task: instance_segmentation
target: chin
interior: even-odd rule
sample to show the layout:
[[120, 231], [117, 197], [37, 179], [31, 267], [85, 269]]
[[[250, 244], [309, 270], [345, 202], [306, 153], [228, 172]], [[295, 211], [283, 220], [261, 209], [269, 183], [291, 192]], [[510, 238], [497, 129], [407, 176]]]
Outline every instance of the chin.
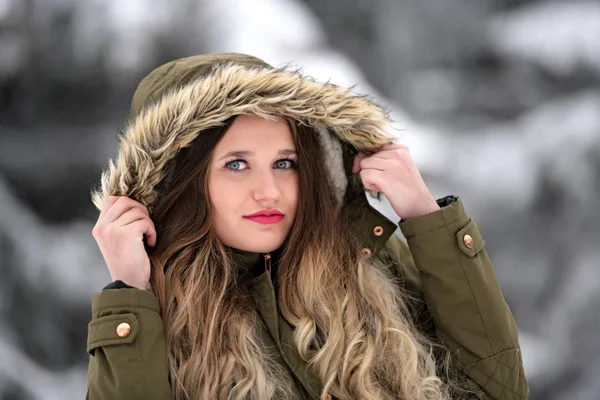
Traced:
[[268, 253], [273, 251], [279, 248], [284, 242], [284, 238], [280, 238], [282, 239], [274, 240], [273, 239], [269, 240], [258, 241], [255, 243], [245, 243], [243, 250], [254, 252], [263, 253]]
[[282, 240], [282, 242], [275, 245], [267, 245], [263, 244], [258, 246], [252, 246], [249, 250], [249, 251], [261, 253], [268, 253], [273, 251], [279, 248], [283, 242]]

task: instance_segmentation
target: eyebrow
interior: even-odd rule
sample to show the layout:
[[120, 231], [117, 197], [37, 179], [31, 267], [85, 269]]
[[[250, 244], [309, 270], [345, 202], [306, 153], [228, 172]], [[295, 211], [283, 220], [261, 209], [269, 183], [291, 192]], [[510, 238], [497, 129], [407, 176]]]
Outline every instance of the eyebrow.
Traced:
[[[250, 156], [252, 156], [256, 153], [249, 151], [232, 151], [227, 153], [219, 160], [223, 160], [231, 157], [242, 158]], [[283, 149], [279, 150], [278, 155], [284, 155], [284, 156], [296, 154], [296, 151], [291, 149]]]

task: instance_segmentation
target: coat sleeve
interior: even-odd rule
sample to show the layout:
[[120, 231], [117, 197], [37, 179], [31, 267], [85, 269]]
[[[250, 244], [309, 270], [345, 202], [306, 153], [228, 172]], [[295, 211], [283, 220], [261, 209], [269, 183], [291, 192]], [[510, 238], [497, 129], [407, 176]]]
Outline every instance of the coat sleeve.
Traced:
[[454, 202], [432, 213], [402, 221], [399, 226], [406, 239], [406, 243], [394, 234], [385, 245], [396, 260], [407, 289], [423, 298], [432, 319], [435, 331], [449, 349], [455, 365], [482, 389], [485, 399], [509, 400], [526, 399], [529, 391], [524, 372], [516, 325], [510, 310], [501, 292], [490, 260], [484, 246], [484, 241], [474, 221], [466, 214], [460, 197]]
[[[167, 360], [165, 329], [160, 314], [158, 301], [152, 292], [135, 289], [108, 289], [94, 295], [92, 299], [92, 319], [88, 326], [88, 339], [87, 348], [89, 359], [86, 400], [112, 399], [145, 400], [155, 399], [166, 400], [172, 399]], [[116, 333], [120, 325], [121, 336]]]

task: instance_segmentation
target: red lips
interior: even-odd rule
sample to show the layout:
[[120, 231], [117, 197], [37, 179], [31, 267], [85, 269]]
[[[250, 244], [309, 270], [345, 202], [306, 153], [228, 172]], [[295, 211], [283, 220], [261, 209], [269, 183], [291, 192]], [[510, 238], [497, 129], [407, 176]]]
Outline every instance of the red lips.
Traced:
[[267, 210], [265, 209], [243, 217], [259, 224], [268, 225], [277, 223], [282, 220], [284, 215], [280, 211], [275, 209]]
[[283, 214], [279, 210], [273, 209], [267, 210], [269, 209], [265, 209], [255, 212], [255, 213], [244, 216], [246, 218], [252, 218], [262, 216], [268, 216], [266, 217], [275, 216], [283, 216]]

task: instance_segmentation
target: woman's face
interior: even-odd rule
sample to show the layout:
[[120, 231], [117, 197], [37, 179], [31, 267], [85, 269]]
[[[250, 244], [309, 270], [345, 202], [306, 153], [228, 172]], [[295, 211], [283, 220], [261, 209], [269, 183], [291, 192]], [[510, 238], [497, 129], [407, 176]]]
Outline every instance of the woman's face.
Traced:
[[[214, 212], [213, 219], [213, 226], [219, 239], [226, 245], [237, 249], [263, 253], [273, 251], [282, 245], [292, 226], [296, 213], [298, 198], [298, 179], [296, 167], [296, 149], [290, 128], [285, 121], [271, 122], [257, 116], [241, 115], [235, 119], [233, 123], [215, 148], [210, 164], [208, 175], [210, 197]], [[251, 217], [255, 213], [275, 214], [276, 215]]]

